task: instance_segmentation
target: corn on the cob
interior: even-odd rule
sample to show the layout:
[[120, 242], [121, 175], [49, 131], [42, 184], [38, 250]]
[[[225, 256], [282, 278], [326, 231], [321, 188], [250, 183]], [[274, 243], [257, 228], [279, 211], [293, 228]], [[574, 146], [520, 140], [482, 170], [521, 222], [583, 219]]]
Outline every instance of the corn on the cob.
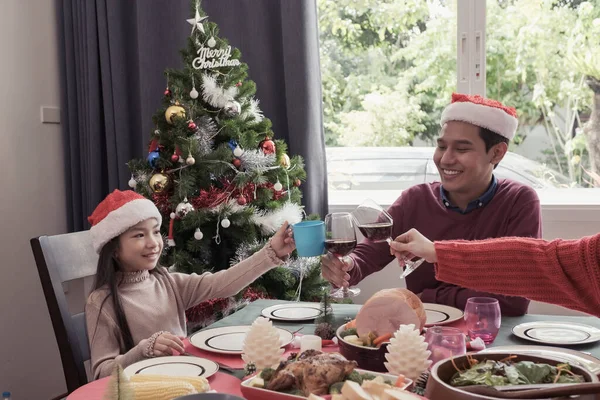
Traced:
[[162, 381], [132, 382], [122, 383], [123, 389], [124, 389], [121, 393], [126, 395], [122, 398], [134, 400], [170, 400], [185, 395], [197, 393], [196, 389], [189, 383], [180, 380], [178, 381]]
[[172, 382], [181, 381], [186, 382], [192, 385], [198, 393], [202, 393], [210, 390], [210, 386], [206, 378], [200, 377], [172, 376], [166, 375], [144, 374], [137, 374], [130, 377], [130, 382]]

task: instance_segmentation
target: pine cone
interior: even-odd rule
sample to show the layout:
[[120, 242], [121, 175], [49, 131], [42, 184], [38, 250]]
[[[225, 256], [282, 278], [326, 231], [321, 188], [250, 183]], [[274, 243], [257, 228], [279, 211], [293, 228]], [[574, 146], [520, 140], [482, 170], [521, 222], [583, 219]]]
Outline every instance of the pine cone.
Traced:
[[335, 338], [335, 329], [328, 323], [321, 323], [316, 326], [314, 333], [316, 333], [314, 334], [320, 337], [324, 340], [331, 340], [334, 336]]
[[256, 367], [254, 363], [250, 362], [245, 365], [244, 370], [245, 375], [250, 375], [256, 372]]
[[429, 378], [430, 374], [428, 371], [424, 371], [415, 381], [412, 389], [410, 390], [414, 393], [419, 395], [424, 396], [425, 392], [426, 385]]

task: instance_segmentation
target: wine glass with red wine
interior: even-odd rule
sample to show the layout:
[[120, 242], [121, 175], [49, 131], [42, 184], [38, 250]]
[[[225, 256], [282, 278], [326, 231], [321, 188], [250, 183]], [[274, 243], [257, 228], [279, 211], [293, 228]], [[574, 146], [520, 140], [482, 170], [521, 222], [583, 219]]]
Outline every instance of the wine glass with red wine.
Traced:
[[[325, 216], [325, 250], [339, 258], [340, 260], [352, 252], [356, 246], [356, 233], [354, 227], [353, 219], [351, 213], [342, 212], [338, 213], [332, 213]], [[344, 288], [332, 289], [330, 296], [334, 298], [344, 298], [357, 296], [360, 292], [360, 288]]]
[[[392, 236], [393, 232], [393, 220], [389, 213], [371, 199], [367, 199], [352, 212], [353, 217], [359, 230], [366, 239], [372, 242], [377, 243], [384, 242], [391, 243], [393, 240]], [[404, 262], [405, 268], [400, 277], [402, 279], [406, 277], [422, 264], [425, 260], [421, 258], [415, 261], [404, 258]]]

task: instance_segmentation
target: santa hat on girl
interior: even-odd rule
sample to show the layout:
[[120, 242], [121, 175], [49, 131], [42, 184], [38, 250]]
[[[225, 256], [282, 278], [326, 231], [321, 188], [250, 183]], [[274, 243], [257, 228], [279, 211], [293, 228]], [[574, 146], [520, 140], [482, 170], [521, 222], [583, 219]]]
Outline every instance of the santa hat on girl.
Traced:
[[442, 126], [449, 121], [463, 121], [484, 128], [488, 129], [510, 140], [514, 137], [518, 124], [517, 114], [515, 108], [505, 106], [501, 103], [495, 100], [487, 99], [477, 95], [469, 95], [454, 93], [452, 95], [452, 103], [445, 108], [442, 114], [440, 125]]
[[88, 220], [92, 226], [90, 230], [95, 251], [99, 254], [103, 246], [112, 239], [118, 236], [140, 222], [150, 218], [155, 218], [160, 226], [162, 222], [162, 217], [159, 211], [153, 202], [131, 190], [123, 191], [116, 189], [105, 198], [88, 218]]

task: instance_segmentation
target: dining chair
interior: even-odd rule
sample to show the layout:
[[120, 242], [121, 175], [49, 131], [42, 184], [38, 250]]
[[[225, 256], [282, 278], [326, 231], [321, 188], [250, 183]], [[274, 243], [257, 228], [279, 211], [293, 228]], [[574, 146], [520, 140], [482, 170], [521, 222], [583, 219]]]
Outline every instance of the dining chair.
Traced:
[[[84, 278], [92, 276], [96, 273], [98, 256], [93, 249], [90, 231], [82, 231], [73, 233], [50, 236], [42, 236], [34, 238], [30, 241], [58, 346], [64, 372], [68, 394], [88, 382], [84, 362], [90, 359], [90, 354], [86, 328], [84, 311], [72, 314], [65, 293], [64, 284], [74, 287], [71, 281], [77, 281], [82, 284]], [[83, 293], [84, 297], [81, 302], [83, 309], [88, 293]]]

